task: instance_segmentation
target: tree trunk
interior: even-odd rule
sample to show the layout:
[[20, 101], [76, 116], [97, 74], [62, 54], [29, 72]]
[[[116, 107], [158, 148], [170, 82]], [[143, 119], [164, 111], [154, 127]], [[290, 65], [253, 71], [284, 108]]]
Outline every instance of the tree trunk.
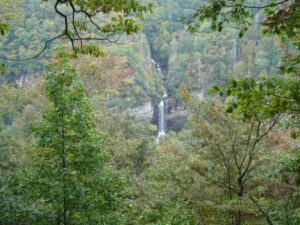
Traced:
[[[242, 177], [239, 177], [238, 180], [238, 196], [240, 200], [243, 198], [244, 192], [244, 188], [243, 181]], [[237, 209], [236, 212], [236, 225], [241, 225], [242, 223], [242, 214], [240, 209]]]

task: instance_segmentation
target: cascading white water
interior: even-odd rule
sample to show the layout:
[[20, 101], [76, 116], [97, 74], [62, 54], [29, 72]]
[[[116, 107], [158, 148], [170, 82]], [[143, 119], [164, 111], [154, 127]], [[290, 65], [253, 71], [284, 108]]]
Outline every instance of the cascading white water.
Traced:
[[165, 135], [166, 134], [165, 127], [165, 105], [163, 99], [158, 105], [158, 135], [157, 137], [159, 138]]
[[235, 64], [238, 60], [238, 53], [237, 40], [235, 39], [233, 39], [233, 50], [232, 48], [233, 56], [233, 61]]
[[[166, 114], [165, 107], [166, 109], [165, 102], [165, 98], [166, 100], [168, 96], [166, 91], [164, 91], [164, 93], [160, 102], [157, 107], [158, 109], [158, 128], [157, 139], [157, 143], [159, 143], [159, 139], [164, 136], [166, 135]], [[153, 59], [151, 59], [153, 64], [155, 65], [157, 71], [162, 77], [164, 76], [161, 68], [159, 64]]]

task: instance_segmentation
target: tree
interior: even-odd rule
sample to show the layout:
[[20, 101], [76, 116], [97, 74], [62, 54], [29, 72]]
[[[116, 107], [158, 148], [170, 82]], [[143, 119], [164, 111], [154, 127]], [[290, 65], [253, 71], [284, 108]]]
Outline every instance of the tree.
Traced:
[[[280, 119], [280, 114], [271, 119], [267, 118], [256, 117], [246, 121], [243, 121], [238, 118], [223, 113], [223, 105], [216, 101], [207, 106], [205, 103], [200, 103], [194, 98], [182, 90], [181, 92], [182, 96], [192, 112], [191, 126], [192, 134], [195, 139], [193, 145], [195, 153], [194, 160], [192, 167], [203, 179], [202, 183], [203, 189], [207, 190], [205, 197], [208, 205], [207, 209], [211, 208], [213, 214], [221, 215], [220, 220], [211, 221], [212, 224], [216, 223], [229, 224], [242, 224], [246, 223], [255, 224], [291, 224], [297, 224], [297, 220], [290, 218], [284, 221], [284, 217], [282, 214], [277, 218], [279, 201], [285, 201], [288, 207], [281, 205], [290, 214], [297, 217], [297, 205], [289, 205], [289, 198], [294, 199], [290, 201], [299, 202], [297, 195], [300, 190], [292, 185], [285, 185], [279, 180], [273, 178], [276, 174], [275, 169], [279, 167], [280, 161], [279, 155], [289, 155], [276, 146], [269, 134]], [[209, 201], [213, 201], [218, 204], [209, 204]], [[285, 193], [292, 193], [291, 197]], [[274, 205], [273, 201], [278, 202]], [[293, 208], [291, 211], [289, 207]]]
[[[225, 23], [233, 22], [240, 27], [240, 38], [245, 32], [253, 21], [251, 20], [257, 12], [263, 8], [265, 16], [262, 25], [263, 25], [265, 34], [276, 34], [281, 40], [285, 55], [283, 62], [280, 66], [282, 72], [288, 76], [275, 78], [261, 78], [257, 80], [249, 78], [243, 79], [239, 81], [235, 80], [230, 81], [226, 87], [219, 93], [231, 96], [231, 100], [228, 105], [227, 112], [242, 115], [245, 121], [250, 121], [253, 119], [263, 119], [274, 118], [281, 114], [288, 114], [292, 119], [290, 127], [298, 129], [293, 135], [294, 139], [299, 133], [299, 86], [300, 43], [299, 45], [300, 30], [299, 21], [300, 3], [298, 0], [292, 1], [288, 0], [278, 1], [265, 1], [268, 3], [261, 3], [261, 5], [256, 5], [251, 1], [248, 2], [231, 0], [223, 1], [211, 1], [211, 3], [201, 7], [194, 13], [189, 22], [189, 27], [190, 31], [195, 31], [199, 24], [205, 20], [210, 21], [212, 30], [222, 31]], [[298, 155], [299, 149], [294, 149], [297, 160], [293, 163], [294, 170], [299, 178], [299, 164], [300, 160]]]
[[95, 123], [91, 114], [91, 107], [89, 102], [86, 97], [82, 84], [76, 80], [75, 68], [66, 66], [63, 70], [55, 73], [49, 73], [46, 79], [46, 93], [51, 103], [50, 109], [43, 117], [43, 121], [36, 126], [36, 134], [38, 138], [38, 145], [34, 155], [32, 168], [28, 170], [28, 179], [30, 180], [28, 188], [34, 191], [26, 193], [28, 201], [35, 205], [36, 211], [32, 213], [34, 217], [27, 215], [27, 222], [31, 220], [30, 224], [62, 224], [66, 225], [73, 224], [115, 224], [117, 220], [116, 213], [118, 207], [118, 203], [119, 192], [122, 188], [123, 184], [122, 180], [107, 163], [108, 155], [104, 148], [103, 142], [104, 138], [95, 128]]

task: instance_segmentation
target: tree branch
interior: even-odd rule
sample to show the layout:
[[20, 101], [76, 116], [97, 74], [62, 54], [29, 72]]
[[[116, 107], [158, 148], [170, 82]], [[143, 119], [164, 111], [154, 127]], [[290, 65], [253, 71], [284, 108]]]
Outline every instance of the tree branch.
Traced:
[[252, 9], [262, 9], [275, 6], [283, 4], [292, 0], [282, 0], [284, 1], [279, 2], [266, 5], [262, 6], [253, 6], [240, 4], [230, 5], [226, 5], [226, 7], [234, 8], [235, 7], [240, 7]]
[[[64, 28], [61, 34], [49, 39], [49, 40], [45, 41], [43, 48], [36, 54], [30, 57], [21, 59], [18, 56], [16, 59], [3, 57], [0, 60], [5, 61], [9, 61], [18, 62], [32, 60], [37, 58], [41, 56], [49, 46], [49, 44], [57, 39], [61, 38], [66, 37], [71, 44], [73, 51], [76, 51], [76, 42], [80, 42], [81, 51], [83, 48], [84, 41], [107, 41], [113, 43], [121, 44], [125, 44], [130, 43], [136, 41], [134, 39], [124, 43], [119, 43], [122, 36], [126, 31], [126, 28], [123, 28], [116, 32], [112, 32], [104, 36], [104, 34], [100, 34], [101, 37], [83, 37], [81, 36], [79, 27], [76, 24], [76, 14], [84, 14], [92, 25], [97, 28], [98, 31], [102, 32], [102, 28], [92, 19], [99, 13], [103, 12], [103, 8], [100, 7], [90, 12], [84, 9], [76, 9], [76, 3], [72, 0], [56, 0], [54, 5], [54, 9], [57, 14], [64, 19]], [[69, 4], [72, 12], [71, 17], [73, 18], [69, 18], [68, 15], [59, 10], [59, 4]], [[75, 32], [74, 36], [70, 29], [69, 24]], [[113, 41], [112, 36], [117, 36]], [[103, 33], [107, 33], [104, 30]]]
[[274, 225], [272, 221], [271, 220], [271, 219], [267, 213], [263, 210], [256, 200], [252, 197], [250, 197], [250, 200], [255, 204], [259, 211], [260, 211], [267, 221], [269, 225]]
[[40, 52], [39, 51], [36, 55], [26, 58], [22, 59], [18, 59], [4, 58], [0, 58], [1, 60], [6, 61], [20, 62], [21, 61], [27, 61], [35, 59], [42, 55], [45, 51], [50, 43], [65, 36], [64, 32], [63, 34], [61, 34], [50, 39], [46, 41], [43, 47]]

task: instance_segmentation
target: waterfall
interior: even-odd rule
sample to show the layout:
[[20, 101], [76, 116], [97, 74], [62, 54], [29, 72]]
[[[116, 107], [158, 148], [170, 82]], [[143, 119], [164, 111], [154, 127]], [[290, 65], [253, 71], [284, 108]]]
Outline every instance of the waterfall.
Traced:
[[158, 139], [166, 134], [165, 127], [165, 104], [163, 100], [161, 100], [161, 101], [158, 105], [158, 133], [157, 137]]
[[[160, 102], [157, 107], [158, 111], [157, 111], [158, 116], [157, 133], [157, 143], [159, 143], [159, 139], [164, 136], [166, 135], [166, 100], [168, 97], [167, 91], [164, 91], [162, 98]], [[164, 76], [163, 72], [159, 64], [153, 59], [151, 59], [152, 63], [155, 65], [157, 72], [161, 75], [162, 79]]]
[[161, 138], [166, 135], [166, 113], [165, 100], [167, 97], [167, 93], [165, 90], [164, 93], [163, 98], [158, 105], [158, 131], [156, 141], [158, 145], [160, 142], [160, 138]]
[[235, 39], [233, 39], [233, 50], [232, 48], [233, 56], [233, 61], [235, 64], [238, 60], [238, 53], [237, 40]]
[[257, 29], [259, 27], [260, 23], [260, 16], [259, 12], [257, 13], [256, 14], [254, 18], [254, 25]]
[[22, 75], [20, 78], [15, 81], [16, 83], [17, 88], [24, 88], [33, 86], [36, 82], [35, 78], [31, 75]]

